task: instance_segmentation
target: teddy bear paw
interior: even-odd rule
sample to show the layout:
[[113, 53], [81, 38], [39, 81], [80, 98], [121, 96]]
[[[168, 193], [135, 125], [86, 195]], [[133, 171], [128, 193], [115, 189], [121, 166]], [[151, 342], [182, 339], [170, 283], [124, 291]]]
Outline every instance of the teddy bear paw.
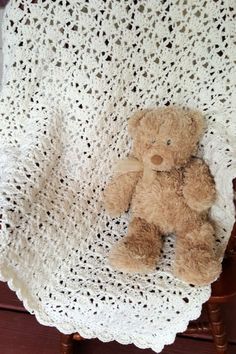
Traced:
[[176, 277], [190, 284], [202, 286], [207, 285], [211, 283], [216, 280], [219, 275], [221, 271], [221, 262], [212, 256], [211, 258], [208, 253], [200, 255], [202, 257], [196, 257], [196, 254], [194, 255], [189, 254], [188, 259], [178, 259], [175, 264], [174, 273]]
[[134, 273], [146, 273], [153, 272], [156, 267], [158, 258], [153, 256], [148, 253], [145, 253], [145, 251], [139, 252], [129, 247], [128, 243], [122, 240], [114, 246], [109, 255], [109, 263], [113, 268], [123, 272]]

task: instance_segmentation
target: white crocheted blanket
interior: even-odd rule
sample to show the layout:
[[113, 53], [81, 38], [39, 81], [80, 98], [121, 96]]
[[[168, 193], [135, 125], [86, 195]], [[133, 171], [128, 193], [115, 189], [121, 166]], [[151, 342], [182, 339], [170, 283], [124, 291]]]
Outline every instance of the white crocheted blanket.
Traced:
[[194, 287], [175, 279], [172, 274], [172, 262], [174, 237], [169, 237], [166, 241], [161, 263], [154, 274], [132, 276], [112, 270], [107, 262], [107, 255], [110, 248], [125, 232], [129, 215], [114, 219], [106, 216], [101, 201], [101, 192], [110, 174], [114, 158], [126, 156], [129, 146], [126, 129], [128, 116], [138, 108], [174, 104], [202, 110], [209, 124], [201, 145], [200, 153], [209, 165], [217, 186], [218, 198], [210, 214], [217, 225], [217, 246], [220, 254], [224, 252], [234, 221], [232, 178], [236, 176], [236, 152], [235, 41], [236, 1], [139, 0], [113, 1], [40, 0], [36, 1], [12, 0], [6, 9], [4, 23], [4, 63], [3, 86], [0, 99], [1, 124], [0, 129], [0, 202], [2, 209], [2, 226], [0, 242], [0, 275], [23, 301], [26, 308], [35, 315], [40, 323], [56, 327], [65, 334], [77, 331], [85, 338], [97, 337], [104, 341], [116, 340], [122, 343], [134, 343], [141, 348], [150, 347], [158, 353], [164, 345], [174, 341], [176, 333], [184, 330], [190, 320], [199, 316], [202, 304], [210, 296], [210, 287]]

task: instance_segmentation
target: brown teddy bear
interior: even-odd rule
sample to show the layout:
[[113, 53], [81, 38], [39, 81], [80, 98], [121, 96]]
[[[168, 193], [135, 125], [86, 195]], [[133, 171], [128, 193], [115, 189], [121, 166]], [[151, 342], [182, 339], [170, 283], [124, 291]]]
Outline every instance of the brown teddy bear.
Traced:
[[213, 223], [208, 219], [208, 211], [215, 199], [216, 194], [213, 179], [206, 164], [200, 159], [193, 156], [197, 149], [197, 144], [203, 132], [204, 124], [202, 115], [195, 111], [182, 109], [175, 107], [165, 107], [161, 108], [139, 111], [130, 118], [128, 125], [128, 129], [133, 141], [133, 145], [131, 153], [127, 159], [122, 161], [116, 166], [114, 177], [105, 189], [104, 196], [105, 208], [110, 215], [116, 217], [131, 208], [132, 216], [127, 235], [120, 240], [111, 250], [109, 259], [112, 266], [121, 271], [136, 273], [146, 273], [156, 269], [162, 246], [162, 237], [171, 233], [176, 234], [175, 261], [173, 267], [174, 274], [181, 279], [191, 284], [204, 285], [216, 279], [220, 272], [220, 261], [214, 252], [215, 239]]

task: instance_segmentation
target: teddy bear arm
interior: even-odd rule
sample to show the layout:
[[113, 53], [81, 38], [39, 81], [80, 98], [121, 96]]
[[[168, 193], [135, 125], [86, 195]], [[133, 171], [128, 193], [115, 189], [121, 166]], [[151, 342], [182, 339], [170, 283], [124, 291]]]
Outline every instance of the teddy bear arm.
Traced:
[[215, 186], [213, 178], [210, 173], [208, 166], [201, 160], [195, 160], [191, 165], [186, 168], [184, 176], [184, 180], [183, 195], [186, 201], [190, 208], [199, 212], [205, 211], [210, 208], [213, 204], [215, 200], [216, 194]]
[[112, 179], [105, 189], [104, 194], [104, 202], [106, 211], [112, 216], [116, 217], [120, 215], [124, 212], [128, 210], [131, 202], [133, 193], [141, 173], [135, 172], [131, 172], [129, 173], [123, 174], [115, 176]]

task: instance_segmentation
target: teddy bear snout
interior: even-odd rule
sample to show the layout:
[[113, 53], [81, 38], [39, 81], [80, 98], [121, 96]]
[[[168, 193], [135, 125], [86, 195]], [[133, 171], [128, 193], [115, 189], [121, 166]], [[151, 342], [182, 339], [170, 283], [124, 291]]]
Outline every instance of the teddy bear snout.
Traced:
[[162, 163], [163, 159], [160, 155], [155, 155], [151, 157], [151, 162], [155, 165], [160, 165]]

